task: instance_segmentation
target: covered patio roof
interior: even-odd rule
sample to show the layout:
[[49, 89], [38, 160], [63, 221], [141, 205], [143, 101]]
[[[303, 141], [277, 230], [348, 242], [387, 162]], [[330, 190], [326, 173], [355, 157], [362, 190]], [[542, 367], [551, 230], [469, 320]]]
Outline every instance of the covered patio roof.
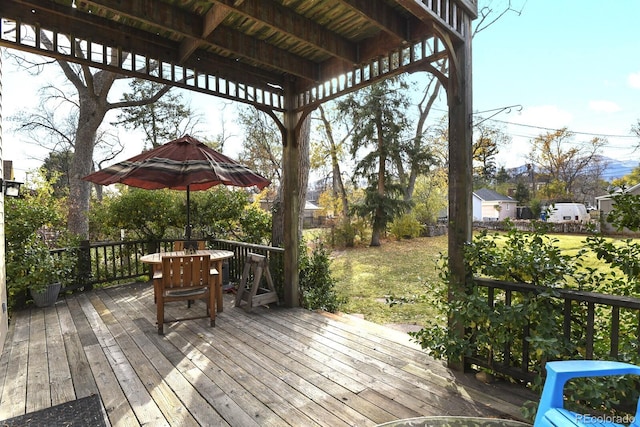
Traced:
[[[319, 104], [375, 82], [404, 72], [427, 71], [437, 76], [447, 90], [449, 103], [450, 175], [449, 254], [453, 282], [463, 282], [462, 246], [471, 234], [471, 125], [471, 22], [477, 15], [477, 0], [141, 0], [137, 1], [103, 0], [1, 0], [0, 5], [0, 46], [20, 50], [156, 81], [252, 105], [272, 115], [282, 130], [284, 150], [284, 190], [285, 302], [292, 306], [298, 305], [298, 169], [299, 163], [298, 134], [302, 121]], [[443, 61], [447, 61], [446, 74], [438, 71]], [[41, 30], [51, 42], [41, 39]]]

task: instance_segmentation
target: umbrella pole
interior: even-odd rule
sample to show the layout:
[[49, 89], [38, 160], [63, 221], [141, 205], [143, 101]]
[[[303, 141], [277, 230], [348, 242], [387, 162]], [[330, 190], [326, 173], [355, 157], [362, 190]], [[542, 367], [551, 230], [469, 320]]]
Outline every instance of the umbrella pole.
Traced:
[[191, 231], [190, 210], [190, 187], [191, 186], [187, 185], [187, 222], [185, 232], [185, 238], [187, 241], [191, 240]]

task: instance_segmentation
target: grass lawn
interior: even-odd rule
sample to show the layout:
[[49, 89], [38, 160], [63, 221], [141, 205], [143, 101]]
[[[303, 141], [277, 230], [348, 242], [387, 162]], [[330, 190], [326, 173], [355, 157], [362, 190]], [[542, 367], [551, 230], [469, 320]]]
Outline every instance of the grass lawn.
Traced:
[[[435, 296], [435, 291], [444, 284], [440, 281], [438, 264], [440, 253], [447, 254], [447, 235], [438, 237], [427, 237], [398, 241], [385, 239], [380, 247], [360, 247], [336, 250], [331, 253], [331, 272], [336, 281], [336, 289], [339, 294], [348, 297], [348, 304], [341, 309], [347, 313], [364, 315], [365, 319], [381, 324], [394, 323], [425, 325], [424, 320], [431, 317], [434, 313], [430, 302]], [[556, 244], [565, 254], [576, 254], [583, 246], [587, 235], [548, 235], [559, 240]], [[412, 298], [418, 296], [428, 296], [424, 302], [397, 305], [391, 308], [385, 299], [389, 296]], [[585, 259], [585, 264], [591, 267], [608, 268], [602, 261], [596, 259], [595, 254], [591, 253]]]
[[433, 295], [433, 290], [442, 285], [439, 281], [437, 264], [441, 253], [447, 251], [447, 236], [441, 236], [398, 241], [389, 240], [383, 241], [380, 247], [359, 247], [332, 251], [331, 272], [337, 283], [336, 289], [339, 294], [347, 297], [349, 301], [342, 311], [353, 314], [362, 314], [366, 319], [380, 324], [397, 323], [423, 325], [425, 319], [433, 314], [429, 301], [390, 307], [386, 300], [388, 296], [411, 298], [422, 295]]

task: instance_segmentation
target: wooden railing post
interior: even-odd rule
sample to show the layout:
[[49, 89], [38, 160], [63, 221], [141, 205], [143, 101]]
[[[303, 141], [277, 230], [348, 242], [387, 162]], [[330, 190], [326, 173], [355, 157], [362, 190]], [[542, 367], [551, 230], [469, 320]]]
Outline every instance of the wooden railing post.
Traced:
[[77, 275], [78, 285], [81, 285], [85, 291], [90, 290], [94, 287], [91, 282], [92, 271], [91, 270], [91, 259], [90, 244], [89, 240], [82, 240], [79, 246], [77, 264]]

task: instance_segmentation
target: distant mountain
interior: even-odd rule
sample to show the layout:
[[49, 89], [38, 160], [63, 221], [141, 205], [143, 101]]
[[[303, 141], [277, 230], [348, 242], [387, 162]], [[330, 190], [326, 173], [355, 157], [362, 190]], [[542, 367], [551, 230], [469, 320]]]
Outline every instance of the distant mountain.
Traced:
[[[640, 158], [638, 159], [620, 160], [607, 157], [603, 157], [603, 160], [607, 165], [603, 173], [602, 178], [606, 181], [612, 181], [631, 173], [632, 170], [640, 165]], [[508, 174], [513, 177], [520, 175], [528, 175], [528, 170], [526, 165], [516, 167], [507, 169]]]
[[640, 165], [640, 161], [637, 159], [623, 160], [619, 160], [611, 158], [606, 157], [603, 159], [607, 162], [607, 166], [603, 174], [603, 179], [607, 181], [611, 181], [622, 177], [630, 173], [634, 169]]

